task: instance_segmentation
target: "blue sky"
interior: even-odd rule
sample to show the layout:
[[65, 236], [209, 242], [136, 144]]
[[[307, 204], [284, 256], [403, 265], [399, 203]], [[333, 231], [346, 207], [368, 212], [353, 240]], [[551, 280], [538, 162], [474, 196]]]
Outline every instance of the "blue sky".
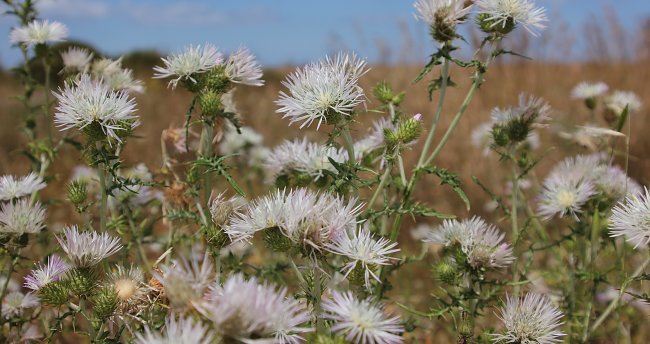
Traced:
[[[116, 55], [138, 48], [151, 49], [167, 52], [179, 50], [189, 44], [213, 43], [225, 51], [231, 51], [242, 45], [249, 47], [265, 65], [299, 63], [318, 58], [335, 50], [350, 49], [374, 62], [380, 59], [380, 46], [390, 47], [390, 60], [409, 57], [399, 56], [401, 52], [417, 55], [410, 60], [422, 60], [429, 49], [424, 23], [414, 21], [412, 0], [198, 0], [190, 1], [154, 0], [40, 0], [41, 17], [61, 21], [69, 27], [72, 38], [90, 42], [104, 53]], [[552, 22], [564, 21], [579, 34], [583, 24], [597, 16], [602, 16], [605, 8], [616, 9], [619, 18], [629, 30], [633, 30], [642, 18], [650, 16], [650, 0], [536, 0], [537, 4], [546, 7]], [[20, 60], [19, 52], [4, 39], [0, 44], [0, 65], [9, 66]], [[17, 24], [12, 17], [0, 17], [0, 31], [6, 38], [11, 27]], [[409, 50], [403, 38], [405, 30], [409, 32], [416, 48]]]

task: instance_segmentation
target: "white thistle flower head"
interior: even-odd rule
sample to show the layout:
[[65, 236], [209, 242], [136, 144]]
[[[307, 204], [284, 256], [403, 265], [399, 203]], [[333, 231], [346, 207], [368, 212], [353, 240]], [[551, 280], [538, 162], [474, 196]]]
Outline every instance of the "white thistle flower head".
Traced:
[[582, 100], [592, 99], [596, 98], [606, 93], [609, 89], [608, 85], [603, 82], [590, 83], [588, 82], [581, 82], [573, 88], [571, 93], [571, 97], [575, 99], [584, 99]]
[[264, 80], [261, 79], [263, 75], [261, 67], [252, 54], [247, 48], [242, 47], [228, 57], [225, 63], [225, 68], [224, 70], [225, 74], [231, 82], [252, 86], [260, 86], [264, 85]]
[[405, 331], [398, 316], [390, 316], [386, 314], [381, 306], [373, 303], [370, 299], [359, 300], [350, 292], [340, 293], [333, 290], [331, 299], [327, 299], [323, 301], [322, 305], [325, 312], [324, 317], [336, 321], [330, 329], [334, 332], [340, 335], [344, 335], [346, 340], [357, 344], [361, 343], [368, 344], [394, 344], [403, 343], [405, 339], [400, 335]]
[[10, 33], [10, 42], [13, 44], [21, 43], [30, 46], [38, 44], [43, 44], [51, 42], [57, 42], [62, 41], [68, 36], [68, 29], [64, 24], [55, 21], [51, 22], [47, 20], [44, 21], [34, 20], [27, 25], [19, 28], [14, 28]]
[[121, 69], [114, 73], [107, 75], [103, 78], [103, 81], [110, 86], [113, 90], [120, 91], [140, 93], [144, 92], [143, 82], [134, 78], [133, 74], [133, 70], [129, 69]]
[[204, 299], [196, 305], [198, 310], [214, 323], [221, 335], [227, 338], [236, 338], [241, 341], [254, 343], [256, 339], [265, 342], [297, 344], [303, 342], [302, 333], [309, 332], [314, 329], [300, 326], [310, 321], [310, 315], [305, 306], [293, 297], [288, 297], [287, 288], [277, 289], [271, 285], [259, 283], [254, 277], [248, 280], [239, 274], [228, 277], [223, 285], [217, 284], [213, 285]]
[[103, 260], [119, 251], [122, 247], [119, 238], [113, 237], [106, 233], [98, 233], [94, 231], [90, 231], [80, 232], [76, 226], [71, 226], [64, 229], [63, 236], [56, 236], [57, 240], [75, 267], [82, 268], [86, 268], [94, 266]]
[[2, 300], [2, 314], [3, 318], [8, 319], [18, 316], [22, 315], [25, 309], [34, 308], [40, 304], [38, 298], [34, 294], [30, 293], [24, 294], [18, 291], [7, 293]]
[[93, 60], [94, 54], [84, 48], [78, 47], [70, 47], [69, 49], [61, 53], [61, 57], [64, 65], [64, 70], [70, 72], [76, 72], [85, 73], [88, 69], [91, 61]]
[[641, 101], [638, 95], [633, 92], [629, 91], [615, 91], [605, 99], [605, 104], [608, 110], [612, 111], [616, 116], [620, 116], [627, 106], [629, 113], [634, 113], [640, 110], [642, 105]]
[[397, 243], [384, 238], [375, 239], [366, 227], [362, 227], [358, 231], [354, 231], [351, 235], [347, 233], [343, 233], [331, 243], [326, 244], [326, 250], [345, 257], [350, 260], [343, 268], [346, 277], [359, 266], [364, 272], [365, 287], [370, 288], [370, 275], [381, 284], [381, 281], [373, 269], [379, 265], [389, 265], [391, 260], [399, 260], [399, 258], [391, 257], [390, 254], [398, 252]]
[[167, 344], [171, 343], [180, 344], [212, 344], [216, 336], [209, 328], [200, 321], [195, 321], [191, 316], [176, 318], [175, 314], [171, 313], [165, 320], [165, 325], [163, 333], [158, 333], [147, 327], [144, 334], [136, 334], [136, 344]]
[[86, 73], [72, 85], [66, 84], [64, 89], [59, 89], [59, 93], [54, 92], [55, 97], [59, 100], [54, 122], [65, 131], [71, 128], [83, 129], [90, 126], [90, 130], [97, 129], [93, 127], [97, 125], [103, 134], [120, 142], [120, 138], [116, 131], [126, 130], [123, 126], [127, 125], [134, 129], [137, 125], [137, 121], [131, 121], [138, 117], [133, 114], [136, 110], [135, 100], [129, 97], [128, 93], [121, 91], [113, 91], [104, 82], [93, 80]]
[[456, 36], [456, 25], [465, 21], [471, 10], [472, 5], [466, 5], [466, 0], [417, 0], [414, 5], [417, 12], [416, 18], [424, 21], [430, 26], [433, 37], [437, 40], [443, 42], [453, 40]]
[[539, 197], [539, 214], [546, 220], [550, 219], [554, 216], [564, 217], [565, 215], [569, 215], [577, 219], [577, 214], [582, 212], [581, 208], [596, 192], [594, 185], [590, 180], [581, 178], [574, 178], [570, 175], [551, 174], [544, 182], [542, 191]]
[[551, 302], [546, 296], [539, 294], [529, 293], [522, 299], [517, 299], [508, 295], [505, 306], [500, 309], [498, 316], [504, 324], [505, 328], [504, 332], [500, 334], [493, 334], [495, 343], [549, 344], [558, 343], [565, 334], [558, 329], [562, 324], [560, 321], [563, 315]]
[[546, 10], [542, 7], [536, 7], [532, 0], [476, 0], [475, 4], [479, 7], [479, 15], [478, 19], [482, 30], [486, 32], [497, 32], [505, 35], [515, 29], [517, 25], [523, 26], [527, 31], [536, 37], [538, 32], [546, 27], [544, 23], [548, 21], [546, 14]]
[[281, 83], [289, 90], [280, 92], [280, 99], [275, 102], [281, 107], [275, 112], [283, 113], [283, 118], [289, 118], [289, 123], [302, 122], [299, 128], [308, 127], [316, 120], [318, 129], [322, 123], [335, 124], [340, 118], [351, 116], [354, 109], [357, 105], [364, 103], [365, 97], [363, 90], [358, 84], [359, 78], [367, 72], [366, 61], [358, 58], [354, 55], [340, 53], [334, 58], [327, 58], [318, 62], [310, 64], [298, 69], [290, 75]]
[[223, 63], [223, 56], [214, 45], [205, 43], [203, 46], [199, 45], [186, 47], [184, 51], [180, 53], [174, 54], [162, 59], [164, 67], [158, 66], [154, 67], [154, 78], [160, 78], [175, 77], [167, 84], [173, 88], [176, 88], [179, 81], [184, 80], [188, 80], [194, 83], [198, 82], [195, 78], [196, 75], [206, 72], [214, 67]]
[[102, 79], [114, 74], [118, 73], [122, 68], [122, 59], [121, 57], [115, 60], [108, 58], [102, 58], [97, 60], [93, 62], [92, 66], [91, 71], [92, 76], [97, 79]]
[[610, 235], [614, 237], [624, 236], [626, 240], [636, 248], [641, 247], [647, 247], [650, 243], [650, 193], [646, 187], [645, 193], [629, 195], [624, 201], [618, 203], [612, 210], [612, 214], [609, 221]]
[[109, 272], [107, 280], [108, 282], [108, 286], [112, 287], [116, 292], [119, 300], [123, 306], [127, 307], [136, 303], [141, 300], [146, 292], [144, 281], [144, 275], [138, 266], [128, 268], [118, 265], [117, 268]]
[[336, 169], [329, 160], [330, 158], [339, 163], [345, 162], [348, 156], [343, 150], [313, 142], [309, 142], [305, 137], [301, 140], [286, 141], [272, 149], [264, 161], [264, 169], [266, 172], [268, 181], [273, 182], [280, 176], [288, 176], [294, 173], [304, 174], [316, 181], [325, 175], [324, 171], [330, 171], [336, 173]]
[[547, 126], [545, 123], [549, 119], [550, 105], [542, 99], [531, 96], [527, 96], [522, 93], [519, 97], [519, 102], [517, 106], [506, 108], [494, 108], [491, 114], [493, 125], [491, 136], [493, 141], [496, 146], [505, 146], [513, 144], [518, 144], [527, 141], [534, 128], [543, 128]]
[[[364, 156], [371, 153], [380, 148], [385, 146], [384, 130], [387, 129], [393, 131], [398, 130], [398, 125], [392, 123], [390, 118], [385, 117], [372, 123], [372, 125], [367, 136], [354, 143], [354, 149], [358, 159], [360, 159]], [[415, 140], [411, 143], [415, 143]]]
[[227, 127], [228, 128], [224, 133], [222, 140], [219, 144], [219, 148], [222, 154], [226, 155], [230, 155], [238, 153], [241, 153], [247, 149], [261, 145], [263, 141], [263, 137], [252, 128], [250, 127], [240, 127], [240, 133], [233, 127]]
[[466, 258], [466, 263], [473, 268], [501, 268], [510, 265], [514, 260], [512, 249], [509, 244], [504, 241], [505, 235], [501, 232], [493, 225], [487, 223], [482, 219], [477, 217], [461, 221], [455, 220], [446, 220], [439, 226], [427, 233], [423, 241], [443, 245], [448, 248], [459, 248]]
[[14, 202], [7, 202], [0, 207], [0, 234], [19, 236], [23, 234], [30, 234], [39, 232], [43, 228], [45, 227], [45, 210], [39, 202], [32, 205], [29, 199], [24, 198]]
[[210, 212], [213, 223], [218, 226], [222, 226], [226, 224], [231, 215], [236, 212], [243, 208], [247, 203], [246, 199], [238, 195], [226, 199], [223, 192], [211, 197], [209, 202], [210, 206]]
[[19, 177], [11, 175], [7, 175], [0, 177], [0, 201], [6, 201], [26, 196], [45, 188], [46, 184], [40, 176], [33, 172], [23, 177]]
[[181, 310], [192, 306], [193, 302], [201, 299], [213, 278], [213, 265], [206, 251], [202, 259], [198, 257], [193, 257], [189, 260], [183, 258], [179, 260], [175, 260], [169, 265], [164, 265], [160, 268], [161, 272], [154, 274], [164, 288], [165, 294], [173, 307]]
[[39, 263], [36, 269], [32, 270], [30, 274], [24, 278], [24, 287], [31, 289], [33, 291], [37, 291], [47, 284], [56, 281], [66, 272], [71, 268], [59, 255], [53, 255], [48, 257], [46, 265]]

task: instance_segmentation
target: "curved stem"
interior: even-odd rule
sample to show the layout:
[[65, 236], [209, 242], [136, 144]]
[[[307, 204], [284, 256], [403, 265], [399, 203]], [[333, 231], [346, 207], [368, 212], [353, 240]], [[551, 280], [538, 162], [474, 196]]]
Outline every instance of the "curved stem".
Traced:
[[[511, 223], [512, 221], [512, 241], [514, 256], [515, 257], [518, 257], [516, 250], [517, 245], [519, 238], [518, 215], [518, 204], [519, 182], [519, 174], [515, 162], [513, 162], [512, 173], [513, 173], [512, 188]], [[519, 274], [518, 263], [518, 259], [516, 258], [512, 264], [513, 268], [513, 280], [514, 288], [513, 292], [515, 299], [519, 298], [520, 287], [518, 283], [520, 278]]]
[[442, 80], [438, 102], [435, 115], [433, 122], [426, 139], [419, 158], [417, 163], [417, 167], [421, 167], [424, 162], [432, 143], [438, 123], [441, 117], [442, 112], [448, 84], [449, 74], [449, 62], [448, 58], [443, 60], [441, 76]]
[[390, 174], [392, 168], [392, 164], [387, 164], [386, 169], [380, 180], [380, 182], [368, 203], [368, 210], [371, 210], [375, 203], [379, 195], [385, 186]]
[[348, 125], [344, 125], [341, 133], [344, 141], [344, 145], [347, 151], [348, 155], [348, 163], [352, 163], [356, 160], [355, 156], [354, 147], [354, 143]]

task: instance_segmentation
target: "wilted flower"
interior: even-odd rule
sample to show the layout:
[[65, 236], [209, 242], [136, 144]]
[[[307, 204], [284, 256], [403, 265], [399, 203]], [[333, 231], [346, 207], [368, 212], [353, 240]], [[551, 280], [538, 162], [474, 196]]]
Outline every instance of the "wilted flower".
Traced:
[[638, 96], [634, 92], [628, 91], [615, 91], [605, 99], [605, 104], [607, 109], [611, 111], [618, 116], [618, 115], [622, 114], [623, 110], [627, 107], [629, 112], [632, 113], [639, 111], [642, 105], [641, 101]]
[[48, 256], [47, 263], [44, 265], [39, 263], [36, 269], [32, 270], [30, 274], [24, 278], [24, 287], [28, 288], [34, 291], [37, 291], [48, 283], [56, 281], [66, 272], [71, 268], [62, 258], [57, 255]]
[[252, 86], [261, 86], [265, 83], [262, 79], [262, 68], [255, 59], [255, 58], [248, 49], [242, 47], [234, 53], [229, 56], [225, 63], [225, 74], [231, 82]]
[[83, 73], [87, 71], [90, 63], [95, 55], [85, 48], [75, 47], [70, 47], [69, 49], [61, 53], [61, 57], [64, 65], [64, 70], [72, 72], [79, 72]]
[[246, 343], [248, 339], [261, 338], [271, 342], [268, 338], [273, 338], [275, 343], [287, 343], [296, 344], [304, 341], [300, 333], [312, 331], [312, 329], [300, 326], [310, 320], [310, 316], [304, 305], [292, 297], [288, 297], [286, 288], [277, 290], [271, 285], [258, 283], [254, 277], [246, 281], [239, 273], [228, 278], [222, 285], [218, 284], [213, 285], [204, 300], [197, 304], [197, 309], [208, 318], [214, 322], [215, 326], [224, 337], [238, 339]]
[[16, 291], [7, 294], [2, 300], [2, 315], [5, 319], [9, 319], [13, 317], [22, 315], [25, 309], [37, 307], [39, 304], [38, 298], [31, 293], [24, 294], [20, 292]]
[[571, 178], [571, 175], [564, 176], [557, 174], [553, 174], [544, 181], [543, 188], [539, 197], [539, 213], [544, 219], [549, 219], [556, 215], [562, 217], [568, 214], [576, 218], [576, 214], [581, 212], [581, 208], [596, 192], [593, 184], [590, 180], [581, 178]]
[[99, 234], [94, 231], [79, 232], [76, 226], [70, 226], [63, 230], [63, 237], [57, 236], [55, 237], [72, 262], [75, 267], [82, 268], [92, 267], [100, 262], [104, 259], [119, 251], [122, 247], [119, 238], [113, 237], [106, 233]]
[[68, 29], [64, 24], [55, 21], [51, 22], [47, 20], [44, 21], [34, 20], [26, 26], [12, 29], [9, 37], [12, 44], [21, 43], [28, 45], [44, 44], [45, 43], [62, 41], [68, 36]]
[[140, 268], [131, 266], [129, 269], [118, 265], [116, 269], [112, 270], [108, 275], [108, 286], [112, 288], [117, 294], [118, 299], [121, 305], [126, 308], [140, 301], [146, 292], [144, 282], [144, 276]]
[[562, 132], [558, 135], [566, 139], [571, 140], [591, 150], [597, 150], [600, 142], [606, 139], [614, 137], [625, 137], [623, 133], [607, 128], [596, 127], [589, 125], [579, 126], [572, 132]]
[[540, 7], [536, 7], [532, 0], [476, 0], [475, 3], [479, 8], [479, 22], [483, 30], [487, 32], [498, 32], [502, 34], [506, 34], [510, 32], [518, 25], [522, 26], [533, 35], [537, 35], [537, 31], [546, 28], [544, 23], [548, 20], [544, 8]]
[[343, 150], [313, 142], [309, 142], [305, 137], [301, 140], [286, 141], [280, 145], [272, 149], [266, 158], [264, 164], [264, 168], [270, 180], [275, 180], [278, 176], [291, 174], [296, 172], [305, 174], [316, 180], [324, 176], [326, 171], [330, 171], [336, 173], [336, 169], [329, 160], [330, 158], [339, 163], [345, 162], [347, 155]]
[[44, 225], [45, 217], [45, 209], [37, 201], [33, 206], [28, 199], [22, 199], [16, 202], [7, 202], [0, 207], [0, 234], [21, 235], [27, 233], [36, 233], [46, 226]]
[[573, 88], [571, 93], [571, 97], [575, 99], [592, 99], [600, 96], [604, 94], [608, 91], [609, 87], [605, 83], [601, 82], [592, 83], [586, 82], [581, 82]]
[[155, 333], [148, 327], [145, 328], [145, 334], [136, 334], [136, 344], [161, 344], [165, 343], [188, 344], [210, 344], [214, 341], [215, 335], [207, 326], [203, 325], [201, 321], [194, 321], [191, 316], [186, 317], [182, 317], [177, 320], [175, 315], [172, 312], [165, 320], [165, 327], [163, 333]]
[[380, 305], [373, 304], [369, 299], [361, 300], [355, 298], [351, 292], [340, 293], [333, 290], [331, 299], [325, 299], [322, 304], [324, 311], [327, 312], [323, 316], [336, 322], [330, 327], [333, 332], [345, 336], [346, 340], [351, 341], [357, 344], [361, 343], [368, 344], [392, 344], [403, 343], [403, 339], [401, 335], [404, 329], [398, 316], [388, 316]]
[[633, 194], [629, 196], [623, 201], [616, 205], [612, 210], [612, 215], [609, 222], [610, 234], [613, 237], [623, 236], [636, 248], [640, 246], [647, 246], [650, 242], [650, 194], [647, 188], [644, 194]]
[[72, 128], [84, 129], [90, 126], [89, 130], [98, 129], [109, 137], [121, 142], [120, 136], [115, 131], [126, 130], [125, 126], [132, 128], [136, 127], [138, 122], [132, 121], [138, 117], [134, 115], [136, 105], [134, 99], [130, 98], [126, 92], [120, 91], [113, 91], [105, 84], [99, 81], [92, 80], [89, 75], [85, 74], [72, 85], [66, 84], [64, 89], [59, 89], [59, 93], [54, 93], [59, 102], [55, 116], [55, 123], [64, 130]]
[[161, 272], [154, 275], [158, 279], [164, 288], [165, 294], [173, 307], [181, 309], [191, 306], [193, 302], [199, 300], [207, 289], [209, 284], [213, 277], [213, 266], [206, 251], [202, 259], [195, 257], [189, 260], [183, 258], [179, 260], [175, 260], [169, 265], [164, 265], [160, 268]]
[[275, 102], [281, 107], [276, 112], [284, 114], [282, 118], [290, 118], [290, 124], [301, 122], [300, 128], [311, 125], [316, 120], [318, 129], [323, 122], [334, 125], [341, 116], [349, 117], [356, 106], [364, 102], [364, 92], [358, 84], [359, 78], [367, 71], [365, 60], [360, 60], [354, 55], [348, 55], [340, 53], [333, 59], [328, 57], [323, 61], [310, 64], [298, 69], [281, 83], [288, 88], [288, 93], [280, 92], [280, 99]]
[[216, 47], [210, 44], [206, 44], [201, 47], [200, 45], [187, 47], [183, 52], [162, 58], [165, 66], [163, 67], [158, 66], [154, 67], [154, 78], [159, 78], [176, 77], [168, 83], [174, 89], [180, 80], [184, 79], [196, 83], [195, 75], [206, 72], [215, 66], [223, 63], [223, 57]]
[[455, 37], [455, 29], [456, 25], [465, 21], [471, 9], [472, 5], [466, 6], [466, 0], [417, 0], [414, 5], [417, 12], [416, 18], [420, 19], [428, 23], [431, 28], [432, 33], [435, 39], [443, 42], [451, 40]]
[[477, 217], [461, 221], [455, 220], [446, 220], [439, 226], [427, 234], [423, 241], [437, 244], [441, 244], [449, 248], [459, 248], [472, 268], [500, 268], [511, 264], [514, 260], [512, 249], [508, 244], [504, 242], [504, 234], [499, 231], [495, 226], [487, 223], [482, 219]]
[[225, 228], [225, 232], [230, 236], [233, 241], [248, 240], [257, 232], [267, 229], [278, 229], [282, 235], [297, 244], [314, 248], [318, 250], [324, 248], [324, 245], [333, 240], [345, 231], [354, 229], [358, 222], [356, 218], [360, 211], [362, 205], [357, 205], [357, 199], [353, 198], [347, 201], [328, 192], [317, 193], [305, 188], [299, 188], [291, 191], [280, 190], [249, 203], [243, 211], [236, 213]]
[[213, 223], [218, 226], [222, 226], [225, 225], [232, 214], [238, 211], [242, 208], [247, 204], [247, 200], [242, 197], [237, 195], [226, 199], [223, 192], [211, 197], [209, 202], [210, 206], [210, 212]]
[[7, 175], [0, 177], [0, 201], [12, 200], [13, 199], [29, 195], [42, 189], [47, 185], [37, 174], [33, 172], [22, 178], [10, 175]]
[[342, 268], [346, 277], [359, 266], [364, 270], [365, 287], [370, 287], [370, 275], [381, 284], [381, 281], [372, 269], [379, 265], [389, 265], [391, 260], [400, 260], [397, 258], [391, 257], [390, 254], [398, 252], [397, 243], [384, 238], [375, 239], [367, 228], [363, 227], [356, 231], [351, 234], [343, 233], [332, 242], [326, 245], [326, 249], [330, 252], [344, 256], [351, 261]]
[[561, 325], [560, 318], [564, 315], [550, 301], [547, 297], [540, 294], [529, 293], [522, 299], [518, 299], [508, 296], [505, 306], [500, 309], [499, 317], [506, 328], [504, 333], [498, 334], [493, 334], [495, 343], [549, 344], [556, 343], [561, 341], [560, 337], [566, 334], [556, 329]]

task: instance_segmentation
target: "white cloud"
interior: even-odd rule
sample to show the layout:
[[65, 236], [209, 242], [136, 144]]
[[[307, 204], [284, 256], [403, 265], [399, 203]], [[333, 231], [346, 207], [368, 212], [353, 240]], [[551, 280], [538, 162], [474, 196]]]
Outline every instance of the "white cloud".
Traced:
[[36, 3], [38, 8], [42, 13], [45, 18], [51, 16], [64, 18], [103, 17], [107, 15], [111, 12], [111, 6], [104, 2], [89, 0], [41, 0]]

